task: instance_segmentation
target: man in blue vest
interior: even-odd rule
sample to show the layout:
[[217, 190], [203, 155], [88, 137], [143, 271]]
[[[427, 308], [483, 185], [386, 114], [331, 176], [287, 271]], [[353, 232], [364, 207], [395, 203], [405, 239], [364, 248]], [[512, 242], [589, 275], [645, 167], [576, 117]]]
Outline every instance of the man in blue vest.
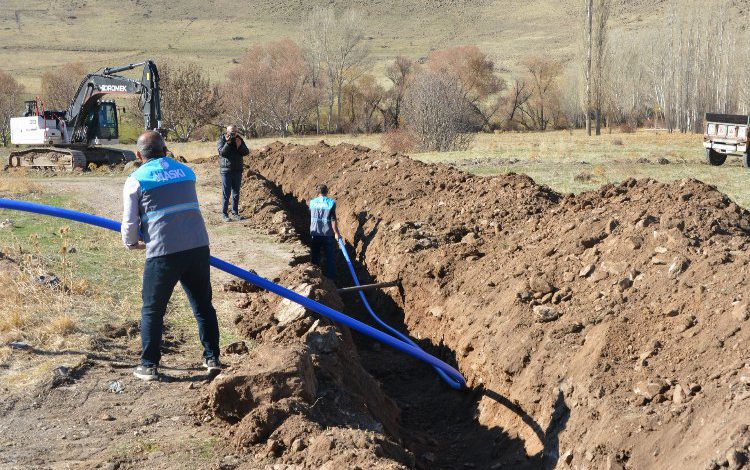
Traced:
[[141, 135], [137, 142], [137, 156], [143, 165], [127, 178], [123, 191], [124, 206], [121, 233], [124, 244], [130, 249], [146, 249], [146, 255], [142, 289], [141, 332], [142, 352], [140, 364], [134, 371], [135, 376], [144, 380], [157, 380], [164, 320], [167, 305], [176, 284], [180, 282], [188, 298], [198, 325], [199, 336], [204, 349], [204, 365], [212, 374], [221, 371], [219, 359], [219, 331], [216, 312], [212, 304], [212, 293], [210, 274], [208, 236], [197, 198], [194, 173], [189, 167], [167, 157], [167, 148], [161, 135], [153, 130]]
[[341, 236], [337, 227], [336, 214], [336, 202], [327, 196], [329, 190], [325, 184], [320, 184], [316, 186], [317, 197], [310, 201], [311, 221], [310, 229], [311, 239], [311, 262], [320, 266], [320, 252], [322, 248], [325, 252], [325, 276], [331, 279], [335, 279], [336, 273], [334, 261], [334, 254], [337, 241]]

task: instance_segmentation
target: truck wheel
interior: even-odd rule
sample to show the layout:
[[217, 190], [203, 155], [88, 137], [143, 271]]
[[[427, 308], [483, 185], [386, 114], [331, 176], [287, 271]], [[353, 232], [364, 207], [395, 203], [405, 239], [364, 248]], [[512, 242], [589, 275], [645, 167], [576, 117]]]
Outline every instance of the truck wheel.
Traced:
[[[710, 165], [715, 166], [719, 166], [725, 163], [727, 156], [711, 149], [706, 149], [706, 162]], [[747, 163], [747, 156], [745, 160]]]
[[743, 164], [744, 168], [750, 168], [750, 151], [749, 151], [743, 155]]

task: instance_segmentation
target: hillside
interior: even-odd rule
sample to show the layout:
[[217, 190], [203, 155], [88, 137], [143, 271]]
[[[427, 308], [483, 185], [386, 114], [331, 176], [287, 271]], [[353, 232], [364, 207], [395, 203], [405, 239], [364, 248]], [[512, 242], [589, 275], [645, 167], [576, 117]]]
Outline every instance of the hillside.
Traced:
[[[235, 2], [227, 0], [186, 1], [150, 0], [66, 0], [56, 2], [37, 0], [4, 0], [0, 15], [0, 63], [3, 69], [18, 77], [33, 92], [38, 89], [40, 76], [43, 71], [66, 62], [81, 61], [91, 69], [133, 61], [147, 57], [164, 57], [195, 62], [211, 70], [216, 78], [222, 78], [234, 59], [253, 44], [286, 36], [299, 37], [302, 22], [315, 5], [333, 4], [340, 9], [355, 7], [364, 10], [367, 23], [365, 27], [375, 61], [381, 63], [398, 54], [421, 57], [433, 49], [459, 44], [477, 44], [497, 60], [501, 68], [512, 69], [521, 56], [547, 51], [559, 56], [571, 56], [577, 46], [579, 0], [531, 0], [524, 2], [512, 0], [407, 0], [396, 2], [377, 0], [312, 1], [286, 0]], [[655, 21], [663, 14], [662, 1], [615, 0], [616, 8], [612, 23], [615, 29], [639, 29]]]

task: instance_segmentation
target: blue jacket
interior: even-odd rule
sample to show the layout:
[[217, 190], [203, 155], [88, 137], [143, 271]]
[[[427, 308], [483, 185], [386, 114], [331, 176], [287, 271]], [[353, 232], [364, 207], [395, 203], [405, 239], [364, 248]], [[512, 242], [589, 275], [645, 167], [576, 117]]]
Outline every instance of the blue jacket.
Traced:
[[311, 235], [318, 236], [334, 236], [332, 225], [332, 221], [336, 221], [336, 202], [332, 199], [325, 196], [320, 196], [310, 201], [311, 220], [310, 231]]
[[196, 180], [194, 172], [188, 167], [168, 157], [163, 157], [149, 160], [127, 178], [123, 191], [124, 208], [121, 230], [122, 238], [125, 245], [131, 247], [137, 244], [139, 237], [139, 229], [146, 246], [146, 258], [161, 256], [209, 245], [208, 235], [199, 207], [195, 184]]

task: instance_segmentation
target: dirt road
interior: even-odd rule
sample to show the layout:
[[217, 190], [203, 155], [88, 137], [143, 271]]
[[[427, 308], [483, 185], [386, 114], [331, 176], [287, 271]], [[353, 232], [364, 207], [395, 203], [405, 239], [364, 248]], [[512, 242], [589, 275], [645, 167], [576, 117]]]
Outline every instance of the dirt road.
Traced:
[[[231, 467], [243, 461], [231, 451], [218, 451], [225, 446], [218, 430], [196, 419], [193, 410], [209, 380], [200, 367], [200, 353], [195, 332], [168, 331], [165, 340], [166, 353], [161, 371], [166, 379], [157, 383], [144, 383], [131, 376], [140, 351], [137, 322], [124, 324], [103, 326], [91, 341], [92, 347], [58, 350], [48, 345], [32, 345], [25, 349], [13, 349], [0, 377], [0, 468], [19, 469], [40, 468], [207, 468], [220, 465]], [[284, 243], [261, 229], [250, 229], [241, 222], [226, 224], [220, 218], [220, 189], [214, 180], [207, 178], [199, 182], [199, 198], [210, 235], [212, 254], [271, 278], [277, 277], [303, 248], [298, 243]], [[76, 206], [118, 221], [121, 215], [121, 188], [126, 176], [104, 177], [86, 175], [34, 179], [47, 195], [70, 195]], [[222, 323], [231, 325], [236, 312], [234, 297], [222, 291], [221, 287], [230, 277], [214, 270], [213, 278], [216, 307]], [[4, 372], [13, 372], [14, 377], [33, 364], [26, 376], [40, 375], [27, 386], [19, 388], [3, 382]], [[228, 356], [224, 359], [230, 366], [241, 360], [241, 356]], [[133, 311], [130, 316], [137, 320], [139, 312]]]

